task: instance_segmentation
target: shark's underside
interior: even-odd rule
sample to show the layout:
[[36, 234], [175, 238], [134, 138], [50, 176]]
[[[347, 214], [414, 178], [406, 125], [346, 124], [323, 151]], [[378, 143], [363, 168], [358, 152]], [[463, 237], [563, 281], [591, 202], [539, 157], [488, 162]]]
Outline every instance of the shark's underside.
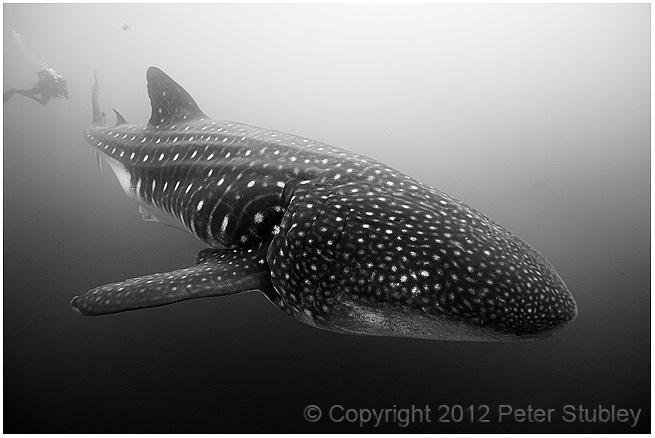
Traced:
[[572, 296], [550, 263], [527, 244], [476, 210], [375, 160], [299, 136], [207, 117], [185, 90], [157, 68], [151, 67], [147, 75], [152, 114], [148, 125], [130, 125], [117, 112], [117, 126], [105, 127], [98, 103], [97, 82], [93, 93], [94, 125], [84, 133], [87, 140], [106, 158], [125, 191], [138, 202], [144, 217], [183, 226], [212, 248], [201, 252], [193, 267], [101, 286], [73, 299], [73, 308], [85, 315], [98, 315], [167, 304], [181, 300], [259, 290], [284, 311], [305, 323], [336, 332], [452, 340], [509, 340], [542, 337], [576, 317], [577, 308]]

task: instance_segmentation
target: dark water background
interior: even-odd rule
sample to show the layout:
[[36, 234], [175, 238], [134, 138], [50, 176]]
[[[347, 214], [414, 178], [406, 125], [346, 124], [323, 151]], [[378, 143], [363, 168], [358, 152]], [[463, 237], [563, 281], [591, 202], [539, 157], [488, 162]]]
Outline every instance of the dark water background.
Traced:
[[[43, 107], [18, 95], [3, 106], [4, 260], [4, 432], [339, 432], [352, 431], [433, 432], [645, 432], [650, 428], [650, 5], [182, 5], [4, 5], [4, 87], [26, 88], [36, 81], [36, 67], [12, 41], [10, 31], [20, 32], [31, 53], [72, 80], [71, 99], [52, 101]], [[145, 123], [150, 116], [144, 73], [150, 64], [162, 68], [189, 91], [207, 115], [303, 135], [373, 157], [446, 192], [490, 216], [541, 251], [554, 264], [579, 303], [579, 316], [572, 324], [544, 341], [512, 344], [456, 343], [339, 335], [311, 328], [287, 317], [258, 293], [193, 301], [160, 308], [96, 318], [83, 318], [70, 309], [69, 299], [97, 285], [188, 266], [203, 245], [184, 232], [141, 221], [136, 205], [124, 195], [109, 168], [99, 174], [93, 152], [79, 134], [91, 121], [90, 96], [93, 68], [98, 68], [104, 110], [116, 107], [130, 122]], [[327, 418], [331, 405], [360, 409], [431, 407], [430, 423], [414, 422], [404, 429], [391, 419], [376, 428]], [[562, 421], [565, 405], [642, 410], [638, 425]], [[442, 405], [489, 406], [489, 422], [438, 422]], [[497, 419], [499, 405], [555, 409], [553, 421], [540, 423]], [[314, 424], [303, 419], [303, 409], [312, 403], [323, 409], [323, 418]]]

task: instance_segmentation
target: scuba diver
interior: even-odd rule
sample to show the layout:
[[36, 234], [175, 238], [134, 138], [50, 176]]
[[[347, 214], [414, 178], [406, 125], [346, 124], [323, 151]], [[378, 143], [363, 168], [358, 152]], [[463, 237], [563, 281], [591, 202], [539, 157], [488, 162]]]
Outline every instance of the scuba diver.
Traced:
[[51, 98], [64, 98], [69, 99], [67, 88], [68, 84], [66, 79], [51, 68], [47, 68], [36, 73], [40, 80], [28, 90], [16, 89], [12, 88], [3, 93], [3, 103], [8, 101], [14, 94], [19, 94], [34, 100], [42, 105], [48, 103]]

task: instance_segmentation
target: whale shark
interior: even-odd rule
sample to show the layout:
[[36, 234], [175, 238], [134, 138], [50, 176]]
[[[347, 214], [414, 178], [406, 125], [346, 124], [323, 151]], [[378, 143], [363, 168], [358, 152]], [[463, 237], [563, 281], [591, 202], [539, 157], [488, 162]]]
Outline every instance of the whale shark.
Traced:
[[475, 209], [376, 160], [308, 138], [235, 122], [215, 120], [205, 115], [187, 91], [157, 67], [147, 69], [147, 89], [151, 104], [151, 115], [147, 125], [132, 125], [116, 109], [116, 126], [108, 127], [99, 106], [97, 75], [92, 92], [93, 125], [82, 134], [110, 166], [126, 194], [137, 202], [143, 218], [186, 229], [209, 247], [199, 253], [193, 266], [169, 272], [153, 274], [93, 288], [72, 300], [72, 309], [88, 317], [170, 304], [184, 300], [258, 291], [290, 316], [309, 325], [338, 333], [463, 341], [510, 341], [546, 337], [575, 318], [577, 311], [576, 301], [552, 265], [532, 247]]

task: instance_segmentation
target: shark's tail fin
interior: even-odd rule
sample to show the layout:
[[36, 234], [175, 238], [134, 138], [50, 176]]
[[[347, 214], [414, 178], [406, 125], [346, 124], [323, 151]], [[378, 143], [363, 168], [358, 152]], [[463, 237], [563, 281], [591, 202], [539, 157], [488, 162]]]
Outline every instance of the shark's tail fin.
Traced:
[[97, 70], [94, 70], [94, 82], [92, 90], [92, 98], [93, 120], [93, 125], [105, 126], [105, 121], [102, 113], [100, 109], [98, 98], [99, 88], [99, 84], [97, 76]]
[[[98, 126], [105, 126], [105, 120], [102, 112], [100, 109], [98, 98], [99, 88], [99, 84], [97, 76], [97, 70], [94, 70], [94, 82], [92, 90], [92, 102], [93, 120], [92, 124]], [[96, 157], [100, 173], [102, 173], [102, 163], [100, 155], [96, 149]]]

